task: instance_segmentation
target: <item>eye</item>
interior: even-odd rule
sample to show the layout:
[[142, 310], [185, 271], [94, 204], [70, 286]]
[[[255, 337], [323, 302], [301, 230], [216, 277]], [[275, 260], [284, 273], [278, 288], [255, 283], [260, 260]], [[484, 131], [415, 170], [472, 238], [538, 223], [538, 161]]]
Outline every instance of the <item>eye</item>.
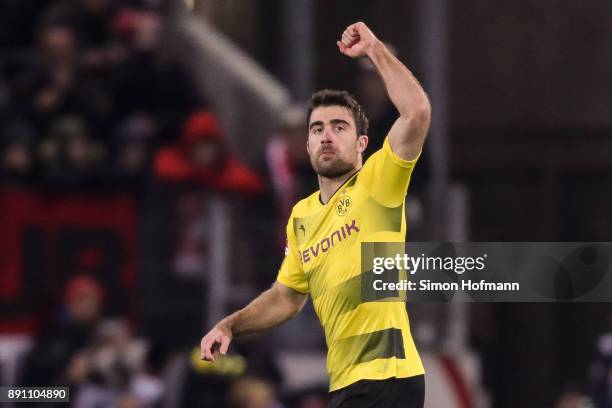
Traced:
[[319, 134], [322, 130], [322, 128], [320, 127], [317, 127], [313, 128], [312, 132], [315, 134]]
[[337, 125], [335, 128], [337, 132], [343, 131], [345, 130], [345, 126], [343, 125]]

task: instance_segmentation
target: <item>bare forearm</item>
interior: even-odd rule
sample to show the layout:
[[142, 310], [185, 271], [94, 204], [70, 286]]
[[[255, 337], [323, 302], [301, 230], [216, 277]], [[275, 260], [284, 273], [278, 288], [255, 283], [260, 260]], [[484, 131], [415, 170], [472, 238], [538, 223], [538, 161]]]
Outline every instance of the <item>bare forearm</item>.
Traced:
[[417, 80], [408, 68], [391, 53], [381, 41], [375, 41], [366, 52], [368, 56], [375, 66], [382, 78], [390, 98], [403, 118], [410, 118], [430, 110], [430, 105], [426, 94]]
[[214, 361], [218, 355], [225, 355], [233, 338], [238, 335], [256, 332], [271, 328], [287, 320], [300, 311], [308, 296], [276, 282], [270, 290], [264, 292], [244, 308], [220, 321], [201, 339], [201, 358], [208, 361]]
[[272, 328], [288, 320], [296, 314], [301, 308], [304, 302], [296, 299], [290, 299], [277, 288], [273, 287], [260, 295], [244, 308], [232, 314], [224, 319], [218, 324], [226, 327], [231, 331], [234, 336], [262, 331]]

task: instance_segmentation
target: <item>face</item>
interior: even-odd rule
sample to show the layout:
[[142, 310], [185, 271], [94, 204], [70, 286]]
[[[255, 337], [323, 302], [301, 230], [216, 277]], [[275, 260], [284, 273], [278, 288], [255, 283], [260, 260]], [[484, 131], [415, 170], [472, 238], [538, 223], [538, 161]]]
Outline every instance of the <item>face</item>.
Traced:
[[101, 305], [99, 297], [96, 295], [85, 293], [76, 297], [67, 305], [72, 315], [77, 321], [86, 323], [94, 321], [100, 314]]
[[124, 145], [119, 152], [119, 165], [123, 171], [132, 172], [137, 172], [143, 170], [145, 167], [147, 159], [147, 148], [145, 144], [136, 142], [131, 142]]
[[200, 141], [195, 144], [192, 149], [191, 156], [193, 163], [199, 166], [212, 168], [217, 166], [221, 157], [222, 153], [219, 145], [217, 142], [209, 140], [203, 140], [205, 141]]
[[111, 3], [109, 0], [80, 0], [85, 9], [90, 13], [95, 15], [100, 14], [107, 10], [110, 7]]
[[81, 136], [73, 136], [67, 143], [66, 147], [67, 153], [66, 151], [67, 156], [72, 163], [78, 166], [86, 166], [89, 162], [89, 145], [85, 137]]
[[314, 109], [310, 117], [308, 133], [307, 149], [313, 169], [321, 176], [331, 178], [339, 177], [361, 166], [361, 155], [367, 146], [368, 138], [364, 135], [357, 135], [356, 125], [352, 113], [346, 108], [339, 106], [322, 106]]
[[64, 63], [72, 61], [75, 54], [75, 46], [76, 48], [74, 33], [70, 28], [58, 26], [49, 28], [43, 35], [42, 42], [43, 53], [48, 60], [53, 63]]

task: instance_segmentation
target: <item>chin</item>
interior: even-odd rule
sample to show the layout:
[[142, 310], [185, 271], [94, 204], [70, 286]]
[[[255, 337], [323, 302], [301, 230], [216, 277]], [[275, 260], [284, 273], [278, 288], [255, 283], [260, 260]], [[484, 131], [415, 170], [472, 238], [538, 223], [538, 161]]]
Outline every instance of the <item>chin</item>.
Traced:
[[335, 178], [340, 177], [352, 171], [355, 167], [347, 163], [341, 162], [340, 163], [336, 162], [330, 163], [328, 162], [322, 165], [318, 165], [315, 169], [316, 173], [320, 176], [330, 178]]

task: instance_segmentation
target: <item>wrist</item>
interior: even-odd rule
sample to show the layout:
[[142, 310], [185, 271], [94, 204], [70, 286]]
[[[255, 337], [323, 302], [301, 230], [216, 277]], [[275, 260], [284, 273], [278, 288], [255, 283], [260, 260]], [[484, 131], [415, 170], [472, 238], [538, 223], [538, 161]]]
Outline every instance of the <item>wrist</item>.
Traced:
[[217, 323], [216, 327], [222, 330], [223, 331], [228, 331], [233, 334], [234, 318], [233, 320], [232, 316], [228, 316]]
[[373, 61], [380, 55], [385, 52], [386, 48], [385, 44], [381, 41], [377, 39], [376, 39], [367, 47], [366, 54], [372, 61]]

